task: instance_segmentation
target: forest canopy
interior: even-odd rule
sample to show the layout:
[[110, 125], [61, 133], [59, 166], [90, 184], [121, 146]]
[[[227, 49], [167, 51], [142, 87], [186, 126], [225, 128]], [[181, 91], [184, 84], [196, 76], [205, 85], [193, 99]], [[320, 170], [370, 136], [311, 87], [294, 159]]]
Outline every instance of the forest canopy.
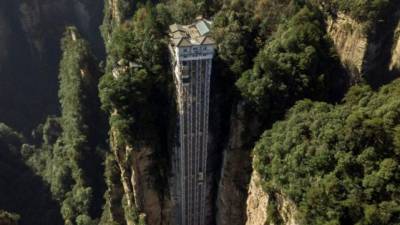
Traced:
[[400, 180], [400, 167], [399, 163], [400, 155], [400, 101], [398, 97], [400, 93], [400, 79], [391, 84], [382, 88], [379, 92], [375, 92], [366, 86], [354, 86], [346, 96], [343, 104], [335, 106], [330, 104], [306, 100], [298, 102], [289, 112], [285, 120], [274, 124], [271, 130], [266, 131], [256, 146], [254, 152], [255, 169], [260, 173], [264, 181], [263, 186], [268, 193], [282, 193], [294, 201], [298, 207], [301, 224], [327, 225], [348, 223], [353, 224], [400, 224], [400, 191], [398, 187]]

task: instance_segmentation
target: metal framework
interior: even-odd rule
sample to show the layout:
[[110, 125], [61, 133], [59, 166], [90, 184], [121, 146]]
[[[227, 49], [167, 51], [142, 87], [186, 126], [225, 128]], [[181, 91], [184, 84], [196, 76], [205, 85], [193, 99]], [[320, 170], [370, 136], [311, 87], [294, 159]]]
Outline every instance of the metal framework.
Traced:
[[207, 165], [208, 135], [210, 84], [212, 61], [214, 53], [214, 42], [208, 35], [210, 22], [203, 19], [199, 19], [193, 24], [185, 26], [173, 24], [170, 28], [170, 33], [171, 41], [169, 46], [171, 55], [174, 75], [174, 80], [176, 87], [179, 117], [178, 124], [178, 135], [177, 146], [175, 149], [176, 163], [174, 167], [177, 177], [176, 191], [177, 207], [177, 219], [181, 225], [206, 225], [206, 194], [207, 176], [206, 171]]

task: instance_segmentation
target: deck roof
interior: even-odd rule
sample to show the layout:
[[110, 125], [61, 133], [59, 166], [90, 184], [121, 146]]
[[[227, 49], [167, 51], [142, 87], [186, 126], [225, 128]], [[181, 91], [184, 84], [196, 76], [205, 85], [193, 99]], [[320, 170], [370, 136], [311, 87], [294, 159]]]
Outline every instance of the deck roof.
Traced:
[[173, 46], [182, 47], [186, 46], [203, 45], [212, 45], [216, 43], [211, 37], [211, 28], [212, 22], [202, 18], [198, 18], [194, 23], [187, 25], [174, 24], [170, 25], [169, 29], [170, 41]]

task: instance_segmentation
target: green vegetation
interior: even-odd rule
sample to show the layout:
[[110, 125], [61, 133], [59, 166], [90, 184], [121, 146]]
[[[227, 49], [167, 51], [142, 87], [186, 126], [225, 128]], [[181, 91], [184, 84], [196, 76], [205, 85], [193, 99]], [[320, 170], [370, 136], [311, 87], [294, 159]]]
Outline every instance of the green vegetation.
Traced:
[[0, 210], [0, 224], [3, 225], [16, 225], [18, 224], [18, 220], [20, 219], [19, 215], [13, 214]]
[[[132, 19], [126, 21], [113, 30], [107, 49], [108, 54], [106, 70], [99, 85], [102, 107], [110, 116], [109, 120], [111, 129], [110, 133], [111, 145], [114, 157], [109, 157], [106, 165], [107, 189], [106, 197], [108, 206], [105, 210], [120, 210], [115, 201], [119, 202], [122, 206], [126, 220], [138, 224], [144, 224], [143, 220], [135, 206], [128, 203], [137, 201], [132, 194], [126, 193], [118, 197], [114, 194], [122, 182], [111, 178], [109, 174], [115, 174], [121, 176], [121, 171], [117, 172], [107, 165], [117, 164], [125, 170], [123, 177], [131, 177], [131, 168], [137, 165], [132, 165], [134, 155], [146, 147], [151, 148], [152, 153], [151, 183], [161, 193], [165, 191], [167, 177], [164, 175], [168, 167], [168, 146], [169, 106], [170, 102], [169, 83], [172, 77], [169, 71], [168, 50], [165, 32], [168, 28], [170, 15], [165, 5], [154, 6], [147, 4], [138, 7]], [[108, 222], [109, 218], [103, 217], [102, 222]], [[131, 146], [133, 152], [127, 150]]]
[[175, 22], [182, 24], [188, 24], [192, 23], [196, 16], [202, 15], [205, 16], [209, 15], [211, 12], [209, 11], [214, 11], [216, 5], [216, 1], [210, 0], [174, 0], [169, 2], [169, 10], [171, 13], [173, 17]]
[[237, 76], [246, 70], [251, 68], [253, 58], [257, 55], [258, 51], [262, 48], [265, 42], [276, 30], [279, 25], [292, 16], [299, 8], [299, 4], [294, 0], [269, 0], [265, 1], [261, 0], [257, 1], [236, 0], [238, 1], [225, 1], [220, 10], [217, 12], [213, 21], [213, 35], [218, 45], [218, 55], [222, 60], [228, 64], [232, 72]]
[[400, 79], [375, 93], [365, 86], [359, 86], [352, 88], [345, 98], [344, 103], [337, 106], [305, 100], [298, 103], [292, 108], [284, 121], [276, 123], [271, 130], [265, 132], [255, 149], [255, 168], [263, 176], [265, 191], [278, 192], [286, 195], [295, 202], [298, 207], [301, 224], [327, 225], [332, 224], [400, 224], [400, 202], [398, 185], [400, 181], [400, 168], [399, 164], [400, 154], [399, 135], [400, 101], [398, 97], [400, 93]]
[[344, 77], [339, 72], [338, 68], [340, 68], [336, 58], [330, 41], [327, 37], [323, 25], [323, 21], [320, 14], [315, 10], [306, 6], [294, 16], [286, 23], [280, 27], [273, 37], [271, 41], [267, 42], [256, 58], [253, 69], [244, 72], [236, 84], [244, 97], [255, 105], [262, 113], [267, 114], [273, 118], [281, 114], [297, 100], [305, 98], [310, 98], [318, 100], [327, 100], [335, 98], [335, 91], [340, 97], [340, 90], [333, 90], [339, 82], [343, 84]]
[[20, 152], [22, 146], [23, 152], [27, 151], [28, 147], [22, 144], [24, 141], [23, 137], [4, 124], [0, 123], [0, 209], [19, 214], [18, 217], [4, 212], [0, 210], [0, 224], [16, 224], [17, 219], [21, 225], [38, 225], [49, 224], [60, 225], [62, 222], [58, 204], [53, 200], [48, 186], [44, 183], [40, 177], [36, 176], [30, 168], [26, 165]]
[[99, 113], [99, 103], [96, 86], [98, 74], [95, 61], [86, 42], [81, 38], [75, 28], [68, 28], [62, 41], [63, 57], [60, 66], [60, 73], [59, 77], [60, 83], [59, 97], [63, 115], [59, 118], [49, 118], [43, 128], [43, 146], [35, 152], [25, 153], [29, 163], [50, 185], [51, 191], [55, 199], [60, 202], [62, 215], [66, 225], [87, 225], [96, 223], [95, 218], [100, 216], [102, 197], [102, 159], [97, 149], [101, 143], [98, 130], [101, 126], [101, 119]]
[[393, 0], [354, 0], [350, 1], [344, 0], [311, 0], [317, 5], [322, 5], [325, 11], [333, 17], [337, 16], [338, 12], [344, 13], [349, 16], [356, 20], [364, 25], [364, 31], [368, 33], [375, 30], [374, 27], [379, 26], [384, 20], [388, 20], [387, 15], [393, 11], [396, 7], [397, 1]]
[[111, 33], [112, 33], [114, 29], [120, 25], [122, 21], [123, 21], [130, 17], [134, 12], [134, 5], [135, 5], [137, 1], [129, 0], [124, 0], [116, 1], [117, 5], [110, 5], [111, 2], [106, 0], [105, 2], [104, 0], [104, 15], [103, 22], [100, 28], [102, 33], [103, 38], [106, 46], [110, 40]]
[[336, 5], [337, 9], [352, 16], [354, 18], [361, 21], [375, 21], [381, 17], [383, 12], [390, 6], [390, 3], [395, 1], [389, 0], [355, 0], [351, 1], [341, 0], [334, 0], [336, 1], [331, 1], [330, 5]]
[[[159, 32], [159, 25], [156, 20], [156, 12], [149, 8], [141, 8], [136, 13], [132, 21], [128, 22], [117, 28], [113, 33], [108, 52], [109, 52], [106, 73], [103, 77], [100, 84], [100, 94], [103, 109], [113, 115], [110, 119], [111, 126], [124, 134], [121, 138], [121, 145], [127, 144], [134, 145], [136, 141], [151, 137], [156, 132], [157, 124], [157, 120], [162, 114], [163, 110], [160, 110], [161, 105], [155, 103], [164, 101], [163, 94], [166, 88], [165, 81], [169, 79], [168, 59], [163, 57], [167, 55], [167, 47], [163, 34]], [[118, 78], [113, 77], [113, 70], [117, 73]], [[130, 64], [135, 64], [135, 67], [130, 67]]]

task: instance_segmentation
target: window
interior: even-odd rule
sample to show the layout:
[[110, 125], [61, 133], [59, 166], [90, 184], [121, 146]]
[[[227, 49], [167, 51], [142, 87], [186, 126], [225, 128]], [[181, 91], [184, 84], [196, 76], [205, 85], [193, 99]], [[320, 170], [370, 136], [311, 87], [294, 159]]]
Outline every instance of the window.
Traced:
[[186, 49], [183, 49], [183, 52], [186, 53], [188, 52], [188, 49], [184, 48]]

